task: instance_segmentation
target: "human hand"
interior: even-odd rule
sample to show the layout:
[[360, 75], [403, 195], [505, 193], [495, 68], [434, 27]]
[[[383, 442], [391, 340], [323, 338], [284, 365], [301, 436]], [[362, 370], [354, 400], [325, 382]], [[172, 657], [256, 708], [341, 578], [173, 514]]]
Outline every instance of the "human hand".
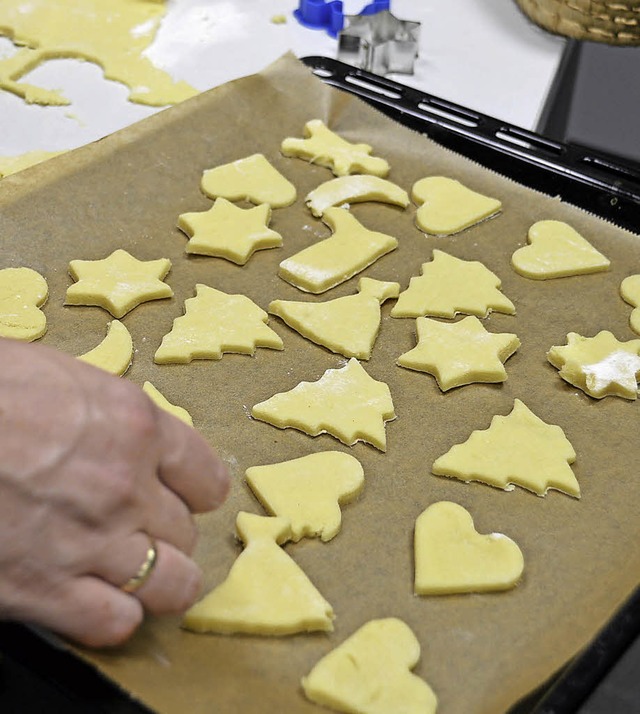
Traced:
[[[192, 514], [214, 509], [225, 499], [230, 479], [225, 467], [197, 431], [154, 405], [139, 387], [50, 348], [0, 339], [0, 576], [0, 617], [39, 624], [89, 647], [116, 645], [127, 639], [141, 622], [145, 611], [157, 614], [182, 612], [200, 595], [201, 571], [190, 557], [197, 535]], [[124, 592], [122, 586], [138, 572], [148, 552], [151, 536], [157, 543], [157, 560], [148, 578], [135, 593]]]

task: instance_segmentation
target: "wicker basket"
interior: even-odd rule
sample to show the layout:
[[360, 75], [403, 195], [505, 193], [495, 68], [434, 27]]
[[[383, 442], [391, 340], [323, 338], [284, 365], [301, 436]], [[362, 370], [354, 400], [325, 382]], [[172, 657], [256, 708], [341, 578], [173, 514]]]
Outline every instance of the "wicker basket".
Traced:
[[536, 24], [553, 33], [581, 40], [587, 40], [622, 46], [640, 45], [640, 0], [515, 0], [523, 12]]

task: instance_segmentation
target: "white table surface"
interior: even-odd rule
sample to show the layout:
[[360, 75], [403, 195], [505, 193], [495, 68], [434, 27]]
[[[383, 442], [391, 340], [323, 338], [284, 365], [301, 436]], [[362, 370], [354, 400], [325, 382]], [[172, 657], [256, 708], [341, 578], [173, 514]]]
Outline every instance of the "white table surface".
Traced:
[[[414, 75], [388, 75], [393, 79], [527, 129], [534, 129], [556, 71], [565, 41], [538, 29], [521, 14], [513, 0], [392, 0], [391, 9], [396, 17], [422, 22], [419, 56]], [[336, 57], [337, 41], [324, 32], [303, 27], [292, 17], [299, 0], [167, 0], [167, 14], [152, 46], [146, 51], [150, 59], [177, 79], [183, 79], [202, 91], [231, 80], [260, 70], [290, 49], [298, 56], [317, 55]], [[125, 86], [104, 79], [100, 68], [90, 63], [68, 59], [52, 60], [30, 72], [28, 81], [51, 88], [60, 88], [73, 104], [65, 107], [29, 106], [12, 94], [0, 91], [0, 156], [12, 156], [35, 150], [58, 151], [89, 143], [159, 110], [128, 102]], [[344, 0], [345, 14], [356, 14], [365, 6], [367, 0]], [[16, 50], [8, 39], [0, 36], [0, 58]], [[288, 22], [274, 25], [271, 17], [284, 13]]]

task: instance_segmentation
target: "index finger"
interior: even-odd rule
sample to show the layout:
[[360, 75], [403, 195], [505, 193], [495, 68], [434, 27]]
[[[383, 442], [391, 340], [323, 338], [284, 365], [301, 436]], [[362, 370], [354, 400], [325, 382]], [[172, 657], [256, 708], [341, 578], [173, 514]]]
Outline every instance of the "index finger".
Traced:
[[161, 454], [158, 470], [160, 480], [186, 503], [191, 512], [198, 513], [212, 510], [220, 506], [225, 499], [229, 489], [230, 481], [227, 467], [198, 431], [162, 409], [158, 409], [158, 424], [161, 442]]

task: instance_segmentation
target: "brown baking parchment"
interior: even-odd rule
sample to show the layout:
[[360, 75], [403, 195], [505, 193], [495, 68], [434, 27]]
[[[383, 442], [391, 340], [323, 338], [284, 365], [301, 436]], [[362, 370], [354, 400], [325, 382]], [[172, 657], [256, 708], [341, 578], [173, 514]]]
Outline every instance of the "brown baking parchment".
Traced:
[[[562, 381], [544, 356], [551, 345], [564, 344], [569, 330], [588, 336], [607, 328], [623, 341], [634, 338], [628, 323], [631, 308], [618, 296], [621, 279], [640, 270], [639, 238], [555, 199], [537, 194], [451, 153], [322, 82], [290, 55], [258, 74], [215, 89], [98, 142], [1, 181], [0, 188], [1, 267], [25, 265], [40, 271], [49, 280], [48, 331], [42, 342], [78, 355], [102, 340], [110, 315], [96, 307], [63, 307], [70, 259], [98, 259], [123, 246], [139, 259], [171, 258], [174, 298], [141, 305], [122, 319], [134, 338], [135, 358], [126, 378], [140, 384], [149, 378], [170, 400], [190, 410], [196, 426], [229, 463], [233, 478], [232, 494], [220, 511], [198, 518], [202, 536], [195, 556], [205, 571], [207, 590], [222, 581], [241, 549], [233, 534], [238, 510], [264, 513], [243, 480], [245, 468], [329, 449], [348, 451], [363, 463], [367, 483], [359, 500], [343, 508], [343, 530], [329, 544], [306, 540], [285, 547], [335, 609], [335, 632], [279, 638], [199, 635], [180, 630], [178, 618], [149, 619], [129, 644], [114, 651], [78, 653], [158, 713], [318, 712], [302, 695], [299, 681], [321, 657], [369, 619], [396, 615], [408, 623], [422, 644], [422, 658], [415, 671], [434, 687], [443, 714], [496, 714], [541, 684], [590, 641], [638, 583], [640, 479], [639, 403], [611, 397], [596, 401]], [[284, 136], [300, 136], [305, 121], [318, 117], [347, 139], [369, 143], [392, 164], [391, 179], [408, 190], [423, 175], [446, 174], [503, 201], [503, 214], [451, 238], [426, 237], [414, 227], [415, 206], [405, 210], [373, 203], [352, 205], [351, 210], [365, 226], [397, 236], [400, 247], [365, 271], [368, 276], [407, 284], [437, 247], [461, 258], [481, 260], [502, 279], [504, 291], [516, 304], [517, 316], [492, 315], [484, 322], [491, 331], [517, 332], [523, 345], [507, 363], [508, 381], [500, 385], [470, 385], [442, 394], [431, 376], [396, 367], [395, 358], [415, 345], [415, 320], [389, 318], [390, 303], [384, 304], [381, 333], [366, 370], [389, 384], [398, 418], [387, 425], [388, 449], [384, 454], [361, 442], [350, 449], [328, 435], [313, 438], [291, 429], [281, 430], [249, 418], [251, 405], [343, 364], [344, 359], [308, 342], [273, 317], [269, 323], [284, 339], [285, 351], [257, 350], [255, 356], [226, 355], [219, 361], [197, 361], [187, 365], [154, 365], [153, 353], [199, 281], [230, 293], [245, 293], [265, 309], [271, 299], [305, 299], [304, 295], [276, 276], [279, 261], [330, 232], [303, 204], [307, 192], [332, 176], [328, 169], [280, 156], [279, 145]], [[562, 427], [578, 454], [574, 469], [582, 489], [581, 501], [552, 490], [544, 499], [517, 487], [512, 493], [429, 474], [434, 459], [511, 408], [518, 397], [545, 421]], [[212, 204], [198, 190], [202, 170], [261, 151], [299, 188], [295, 205], [274, 211], [271, 226], [285, 237], [283, 248], [257, 252], [243, 268], [215, 258], [186, 256], [185, 237], [175, 226], [179, 213], [206, 209]], [[523, 549], [526, 565], [522, 582], [512, 592], [420, 598], [412, 593], [414, 520], [426, 506], [444, 498], [468, 507], [480, 532], [498, 531], [513, 537]], [[545, 281], [526, 280], [510, 268], [510, 254], [526, 242], [527, 228], [538, 219], [566, 220], [612, 260], [607, 273]], [[356, 292], [357, 277], [339, 287], [309, 300], [323, 300]]]

